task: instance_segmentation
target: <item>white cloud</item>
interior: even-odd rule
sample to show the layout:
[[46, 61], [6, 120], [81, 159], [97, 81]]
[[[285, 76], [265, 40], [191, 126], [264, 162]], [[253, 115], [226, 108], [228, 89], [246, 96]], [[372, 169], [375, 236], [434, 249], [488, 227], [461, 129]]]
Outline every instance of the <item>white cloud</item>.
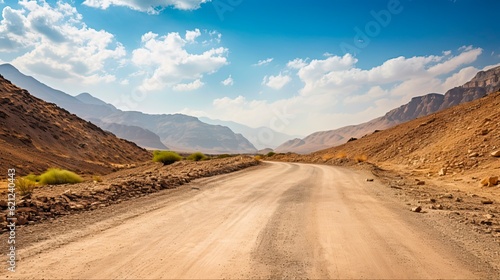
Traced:
[[209, 0], [86, 0], [82, 3], [90, 7], [103, 9], [107, 9], [111, 6], [123, 6], [137, 11], [146, 12], [152, 14], [158, 14], [166, 8], [171, 7], [181, 10], [195, 10], [199, 8], [201, 4], [211, 1]]
[[[334, 129], [343, 126], [361, 123], [383, 115], [390, 110], [410, 101], [413, 97], [435, 92], [442, 93], [471, 79], [479, 70], [466, 64], [476, 61], [482, 50], [474, 47], [468, 47], [451, 53], [445, 52], [435, 55], [408, 57], [398, 57], [389, 59], [377, 66], [367, 69], [356, 67], [357, 59], [350, 55], [326, 57], [312, 60], [298, 58], [290, 61], [285, 69], [296, 72], [304, 85], [299, 91], [300, 95], [274, 101], [253, 100], [240, 96], [236, 98], [224, 97], [214, 101], [213, 108], [205, 111], [206, 115], [214, 119], [231, 120], [255, 127], [265, 126], [291, 134], [306, 134], [318, 131]], [[281, 73], [277, 77], [264, 77], [263, 84], [267, 84], [273, 79], [290, 75]], [[276, 89], [281, 86], [276, 82]]]
[[[210, 74], [215, 72], [223, 66], [228, 64], [227, 57], [228, 49], [221, 47], [213, 47], [201, 53], [190, 53], [185, 49], [186, 43], [192, 42], [182, 38], [176, 31], [163, 36], [150, 32], [148, 32], [141, 37], [142, 47], [133, 51], [132, 56], [132, 62], [150, 73], [145, 79], [140, 87], [141, 90], [150, 91], [162, 90], [166, 87], [172, 87], [177, 84], [186, 82], [192, 82], [203, 77], [204, 74]], [[188, 34], [198, 34], [195, 30], [193, 33]], [[185, 36], [193, 39], [193, 36]], [[195, 35], [193, 40], [197, 40]]]
[[267, 86], [273, 89], [278, 90], [282, 88], [292, 80], [292, 78], [290, 76], [286, 75], [282, 75], [282, 73], [278, 74], [280, 75], [274, 76], [265, 76], [263, 80], [262, 84]]
[[185, 40], [188, 42], [194, 42], [200, 35], [201, 37], [201, 33], [199, 29], [196, 29], [192, 31], [186, 31]]
[[126, 55], [125, 49], [120, 43], [116, 42], [113, 35], [105, 31], [89, 28], [82, 20], [82, 15], [78, 13], [76, 9], [67, 3], [59, 2], [53, 7], [44, 1], [20, 1], [21, 9], [16, 10], [6, 6], [1, 13], [3, 18], [0, 24], [0, 51], [13, 52], [23, 51], [24, 53], [10, 62], [24, 71], [62, 80], [71, 80], [86, 83], [109, 82], [115, 81], [116, 77], [106, 71], [105, 64], [117, 61]]
[[205, 84], [199, 79], [196, 80], [190, 83], [188, 83], [182, 84], [184, 83], [178, 84], [173, 86], [173, 90], [178, 91], [190, 91], [195, 90], [200, 88]]
[[266, 58], [268, 59], [260, 60], [255, 64], [251, 65], [254, 66], [262, 66], [266, 65], [270, 63], [275, 59], [273, 58]]
[[234, 85], [234, 81], [231, 75], [228, 78], [222, 81], [221, 80], [221, 84], [223, 84], [225, 86], [230, 86]]
[[306, 66], [307, 65], [306, 60], [300, 59], [301, 58], [297, 58], [292, 61], [290, 61], [287, 63], [287, 67], [293, 69], [300, 69]]
[[472, 46], [469, 46], [462, 51], [459, 55], [451, 58], [443, 63], [438, 64], [429, 68], [428, 72], [434, 75], [438, 75], [450, 73], [462, 65], [468, 64], [474, 62], [481, 54], [483, 50], [480, 48], [472, 48]]

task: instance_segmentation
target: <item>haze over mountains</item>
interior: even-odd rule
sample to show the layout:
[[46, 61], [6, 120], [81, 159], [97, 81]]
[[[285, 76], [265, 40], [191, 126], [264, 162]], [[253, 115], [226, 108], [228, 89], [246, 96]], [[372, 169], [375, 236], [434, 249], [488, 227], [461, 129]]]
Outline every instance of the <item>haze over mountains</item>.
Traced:
[[300, 136], [294, 136], [279, 132], [275, 130], [271, 129], [267, 127], [261, 127], [255, 128], [251, 127], [238, 123], [230, 121], [216, 120], [205, 117], [200, 117], [199, 119], [204, 122], [209, 124], [227, 126], [233, 131], [241, 134], [253, 144], [257, 149], [262, 150], [268, 148], [274, 149], [284, 142], [290, 139], [295, 138]]
[[0, 65], [0, 73], [15, 84], [28, 90], [31, 94], [48, 102], [54, 103], [86, 120], [93, 122], [121, 137], [134, 142], [145, 148], [154, 149], [171, 149], [182, 152], [200, 151], [207, 153], [253, 153], [257, 150], [251, 143], [240, 134], [236, 134], [227, 127], [206, 124], [196, 118], [180, 114], [168, 115], [150, 115], [139, 112], [123, 111], [94, 97], [87, 93], [83, 93], [75, 97], [49, 87], [33, 78], [23, 74], [10, 64]]
[[394, 126], [420, 117], [425, 116], [447, 108], [483, 97], [488, 93], [496, 91], [500, 89], [500, 66], [489, 70], [480, 72], [470, 81], [459, 87], [448, 90], [445, 94], [433, 93], [418, 97], [412, 98], [410, 102], [390, 111], [383, 116], [362, 124], [343, 127], [335, 130], [316, 132], [302, 139], [297, 138], [286, 142], [276, 148], [276, 152], [293, 152], [301, 154], [305, 154], [346, 143], [352, 137], [358, 138], [377, 130], [383, 130]]

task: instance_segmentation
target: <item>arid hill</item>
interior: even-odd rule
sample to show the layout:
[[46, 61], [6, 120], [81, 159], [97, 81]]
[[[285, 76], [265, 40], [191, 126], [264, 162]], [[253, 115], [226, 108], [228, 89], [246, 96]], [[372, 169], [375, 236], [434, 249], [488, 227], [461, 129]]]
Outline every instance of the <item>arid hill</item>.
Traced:
[[117, 166], [145, 161], [151, 158], [149, 152], [128, 141], [120, 139], [111, 133], [106, 132], [89, 122], [83, 120], [52, 103], [48, 103], [33, 96], [27, 91], [19, 88], [0, 76], [0, 169], [16, 168], [18, 175], [25, 175], [31, 172], [40, 172], [51, 167], [65, 168], [82, 174], [103, 174], [111, 172]]
[[333, 163], [345, 157], [353, 159], [366, 157], [368, 161], [393, 170], [420, 170], [431, 175], [437, 175], [440, 171], [449, 174], [459, 174], [500, 175], [500, 158], [491, 154], [500, 151], [500, 96], [500, 92], [490, 93], [485, 97], [450, 108], [428, 116], [419, 118], [382, 131], [376, 132], [351, 142], [304, 156], [294, 155], [281, 156], [282, 159], [312, 162]]
[[481, 71], [470, 81], [461, 86], [449, 90], [444, 94], [432, 93], [422, 96], [412, 98], [410, 102], [390, 111], [383, 116], [361, 124], [348, 126], [333, 130], [317, 132], [310, 135], [303, 139], [295, 139], [285, 142], [274, 150], [277, 152], [291, 152], [305, 154], [335, 146], [345, 143], [352, 137], [359, 138], [366, 134], [371, 133], [376, 130], [381, 130], [421, 117], [467, 102], [483, 97], [488, 93], [496, 91], [500, 89], [500, 67], [496, 67], [486, 71]]

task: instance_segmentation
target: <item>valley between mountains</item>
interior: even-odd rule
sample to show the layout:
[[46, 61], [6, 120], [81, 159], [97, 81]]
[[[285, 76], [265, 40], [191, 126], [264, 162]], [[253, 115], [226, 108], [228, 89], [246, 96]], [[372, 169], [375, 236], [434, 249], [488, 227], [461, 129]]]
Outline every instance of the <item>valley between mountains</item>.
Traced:
[[[334, 139], [338, 142], [304, 140], [295, 146], [300, 152], [291, 152], [258, 154], [257, 147], [243, 136], [224, 126], [207, 124], [193, 117], [181, 115], [152, 115], [121, 111], [87, 94], [71, 97], [23, 76], [9, 65], [0, 68], [31, 83], [31, 90], [25, 90], [5, 78], [0, 78], [0, 166], [3, 171], [14, 168], [19, 178], [54, 167], [68, 169], [82, 176], [83, 183], [38, 185], [31, 191], [16, 196], [16, 278], [85, 279], [127, 278], [131, 279], [242, 278], [384, 278], [431, 279], [496, 278], [500, 273], [500, 122], [499, 67], [477, 74], [472, 81], [443, 95], [433, 94], [419, 98], [369, 123], [314, 135], [313, 139]], [[153, 162], [153, 149], [179, 151], [183, 156], [174, 163]], [[2, 234], [4, 241], [10, 236], [8, 202], [0, 198]], [[208, 154], [201, 161], [189, 160], [188, 153], [201, 150]], [[54, 103], [57, 98], [69, 100], [65, 107], [43, 100], [44, 93]], [[0, 277], [13, 278], [9, 271], [2, 271]], [[93, 118], [88, 112], [101, 114], [101, 118]], [[5, 185], [0, 197], [8, 197]], [[9, 251], [6, 240], [1, 250]], [[340, 137], [334, 136], [339, 131], [345, 131]]]

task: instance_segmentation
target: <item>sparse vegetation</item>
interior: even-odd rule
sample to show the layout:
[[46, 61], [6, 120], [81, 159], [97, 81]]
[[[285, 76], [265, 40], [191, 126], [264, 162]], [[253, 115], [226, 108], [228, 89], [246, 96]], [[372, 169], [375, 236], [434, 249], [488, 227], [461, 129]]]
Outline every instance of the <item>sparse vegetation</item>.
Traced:
[[17, 178], [16, 186], [17, 190], [18, 190], [20, 195], [23, 196], [30, 194], [31, 194], [36, 187], [36, 182], [26, 178], [27, 176], [26, 177], [18, 179]]
[[220, 154], [222, 155], [218, 155], [217, 158], [218, 159], [220, 159], [232, 157], [235, 155], [225, 154]]
[[38, 183], [40, 181], [40, 177], [36, 175], [31, 173], [31, 174], [28, 175], [23, 178], [33, 182]]
[[100, 176], [93, 176], [92, 179], [94, 182], [102, 182], [102, 180]]
[[334, 155], [330, 153], [327, 153], [323, 155], [322, 158], [324, 162], [325, 162], [335, 157]]
[[53, 168], [49, 169], [44, 173], [39, 176], [39, 182], [44, 185], [70, 184], [73, 184], [82, 182], [83, 180], [80, 176], [73, 172], [66, 170], [56, 168]]
[[334, 156], [338, 159], [342, 159], [347, 157], [347, 153], [343, 151], [340, 151]]
[[172, 164], [178, 161], [182, 160], [182, 157], [178, 154], [174, 152], [170, 151], [155, 151], [153, 154], [153, 161], [156, 162], [160, 162], [166, 165]]
[[262, 160], [262, 156], [261, 155], [257, 155], [253, 158], [257, 161], [258, 161]]
[[209, 158], [206, 155], [200, 152], [195, 152], [197, 153], [194, 153], [188, 156], [187, 159], [188, 160], [197, 161], [206, 160]]
[[367, 156], [363, 154], [364, 155], [358, 155], [354, 157], [354, 159], [357, 163], [364, 162], [367, 160]]
[[267, 157], [271, 157], [275, 155], [277, 153], [270, 151], [272, 152], [267, 153], [266, 157], [267, 155]]

